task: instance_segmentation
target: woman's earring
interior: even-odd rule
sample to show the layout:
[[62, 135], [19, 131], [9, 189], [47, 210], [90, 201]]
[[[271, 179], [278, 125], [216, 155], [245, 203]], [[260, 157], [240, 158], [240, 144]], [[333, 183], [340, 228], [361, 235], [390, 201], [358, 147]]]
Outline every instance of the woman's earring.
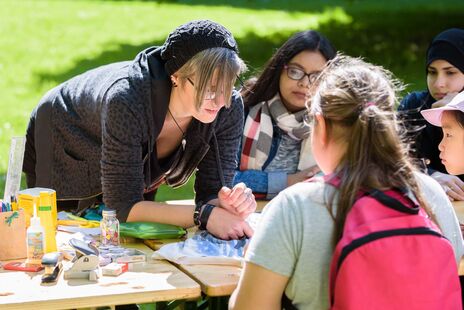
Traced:
[[177, 87], [178, 86], [175, 80], [176, 78], [176, 77], [172, 75], [170, 76], [172, 84], [173, 87]]

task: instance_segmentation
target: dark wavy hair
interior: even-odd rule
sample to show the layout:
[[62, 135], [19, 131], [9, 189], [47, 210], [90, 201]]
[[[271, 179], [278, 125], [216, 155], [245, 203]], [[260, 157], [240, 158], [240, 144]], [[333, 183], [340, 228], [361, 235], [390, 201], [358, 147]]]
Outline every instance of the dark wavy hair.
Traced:
[[279, 90], [279, 82], [280, 76], [285, 64], [302, 51], [317, 51], [321, 53], [328, 62], [336, 56], [336, 50], [327, 38], [318, 32], [313, 30], [309, 30], [296, 33], [285, 42], [274, 54], [267, 63], [264, 69], [258, 78], [253, 77], [245, 82], [245, 87], [242, 93], [245, 105], [250, 107], [260, 102], [271, 99]]

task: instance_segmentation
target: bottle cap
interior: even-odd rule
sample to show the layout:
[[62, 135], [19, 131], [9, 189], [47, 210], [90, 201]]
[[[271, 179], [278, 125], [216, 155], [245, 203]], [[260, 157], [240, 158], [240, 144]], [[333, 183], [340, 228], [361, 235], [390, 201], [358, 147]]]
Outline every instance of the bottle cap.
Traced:
[[30, 226], [40, 226], [41, 224], [40, 219], [41, 218], [37, 216], [37, 207], [35, 202], [34, 201], [33, 208], [33, 217], [30, 218]]
[[110, 209], [104, 209], [102, 212], [102, 216], [116, 216], [116, 210]]

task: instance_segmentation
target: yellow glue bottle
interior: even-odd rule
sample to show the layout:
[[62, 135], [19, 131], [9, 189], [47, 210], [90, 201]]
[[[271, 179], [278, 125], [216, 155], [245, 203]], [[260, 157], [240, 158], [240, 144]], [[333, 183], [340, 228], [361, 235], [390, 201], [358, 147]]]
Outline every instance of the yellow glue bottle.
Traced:
[[41, 220], [41, 223], [44, 228], [45, 234], [45, 253], [55, 252], [57, 251], [56, 240], [56, 236], [55, 238], [56, 232], [54, 222], [51, 202], [50, 195], [44, 191], [40, 191], [39, 202], [38, 214]]
[[45, 234], [44, 229], [41, 225], [40, 219], [37, 215], [37, 208], [34, 203], [33, 216], [30, 220], [30, 225], [27, 230], [26, 236], [27, 254], [27, 258], [26, 265], [41, 265], [41, 260], [44, 253], [45, 246], [44, 244], [45, 238]]

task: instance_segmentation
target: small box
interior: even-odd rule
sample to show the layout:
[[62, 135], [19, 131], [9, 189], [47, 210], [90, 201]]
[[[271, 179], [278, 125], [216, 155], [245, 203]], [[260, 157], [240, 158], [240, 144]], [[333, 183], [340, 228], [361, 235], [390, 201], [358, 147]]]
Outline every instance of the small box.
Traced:
[[124, 250], [124, 254], [115, 258], [116, 263], [124, 263], [141, 262], [145, 262], [146, 260], [146, 254], [143, 252], [137, 249], [129, 248], [131, 249], [126, 249]]
[[145, 266], [146, 262], [131, 262], [126, 264], [128, 264], [128, 271], [138, 271], [142, 270]]
[[115, 263], [113, 262], [101, 268], [102, 272], [102, 275], [107, 276], [117, 276], [127, 271], [128, 269], [128, 264], [126, 263]]

